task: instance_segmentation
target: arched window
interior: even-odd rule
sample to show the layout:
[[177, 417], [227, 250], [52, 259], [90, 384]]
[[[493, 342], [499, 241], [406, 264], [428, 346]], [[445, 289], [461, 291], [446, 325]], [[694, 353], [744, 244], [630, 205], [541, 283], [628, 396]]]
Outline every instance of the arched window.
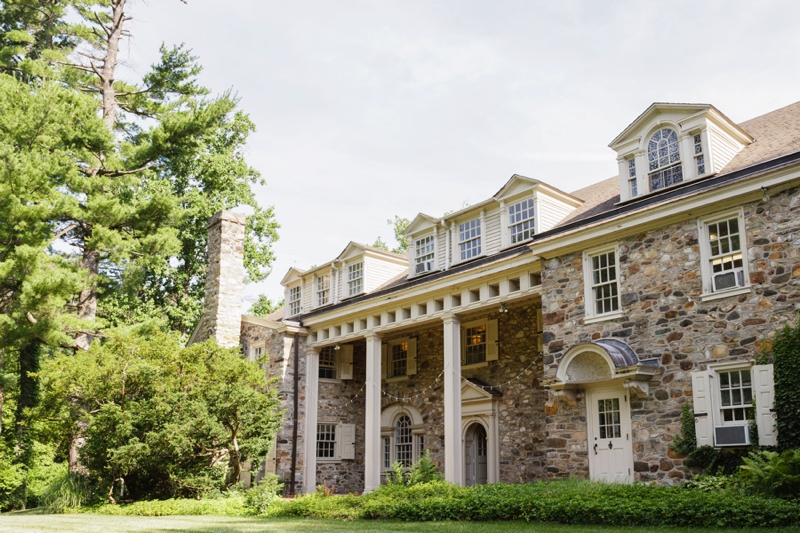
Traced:
[[405, 467], [409, 467], [412, 465], [414, 456], [413, 449], [413, 437], [411, 427], [411, 420], [408, 416], [404, 415], [398, 418], [395, 427], [395, 435], [396, 461], [400, 462]]
[[669, 128], [664, 128], [657, 131], [651, 138], [648, 144], [648, 155], [650, 186], [651, 191], [658, 190], [683, 181], [682, 168], [680, 159], [679, 140], [676, 132]]

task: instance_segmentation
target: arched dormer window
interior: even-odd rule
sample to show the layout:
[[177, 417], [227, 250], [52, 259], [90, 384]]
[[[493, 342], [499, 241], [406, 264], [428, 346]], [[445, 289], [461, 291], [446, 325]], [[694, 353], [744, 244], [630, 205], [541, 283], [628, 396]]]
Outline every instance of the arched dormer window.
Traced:
[[654, 191], [665, 188], [683, 181], [682, 167], [680, 158], [679, 141], [677, 133], [669, 128], [662, 128], [654, 133], [648, 144], [648, 157], [650, 190]]

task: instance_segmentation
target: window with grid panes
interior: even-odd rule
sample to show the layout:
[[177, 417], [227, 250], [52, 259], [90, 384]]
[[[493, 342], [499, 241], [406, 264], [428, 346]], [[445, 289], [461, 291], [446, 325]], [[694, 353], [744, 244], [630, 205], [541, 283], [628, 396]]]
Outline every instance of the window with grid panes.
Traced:
[[628, 180], [629, 188], [629, 193], [631, 198], [638, 196], [638, 187], [636, 175], [636, 171], [635, 158], [629, 158], [628, 161], [628, 168], [629, 176]]
[[649, 168], [650, 190], [654, 191], [665, 188], [683, 181], [681, 161], [680, 159], [679, 140], [676, 132], [669, 128], [664, 128], [657, 131], [651, 138], [648, 144], [648, 160]]
[[322, 306], [328, 304], [330, 300], [329, 298], [330, 292], [330, 275], [325, 275], [316, 278], [316, 290], [317, 306]]
[[534, 233], [534, 204], [532, 199], [525, 200], [511, 205], [508, 209], [510, 236], [512, 244], [530, 239]]
[[483, 324], [466, 328], [465, 345], [465, 365], [481, 363], [486, 361], [487, 324]]
[[591, 268], [592, 284], [591, 289], [594, 302], [594, 314], [599, 315], [619, 310], [618, 290], [616, 260], [616, 251], [611, 251], [591, 256]]
[[720, 401], [720, 408], [723, 422], [729, 422], [744, 421], [749, 419], [749, 411], [752, 407], [752, 396], [751, 373], [750, 368], [747, 369], [718, 372]]
[[395, 427], [395, 460], [401, 463], [405, 467], [410, 467], [413, 462], [413, 437], [411, 427], [411, 419], [404, 415], [398, 418]]
[[297, 286], [290, 289], [289, 294], [289, 317], [300, 313], [301, 305], [301, 287]]
[[694, 157], [697, 174], [699, 176], [705, 174], [705, 162], [702, 142], [702, 138], [701, 134], [696, 134], [693, 136], [694, 144]]
[[405, 376], [407, 374], [408, 354], [408, 344], [406, 341], [401, 343], [393, 344], [390, 346], [391, 350], [391, 377]]
[[599, 433], [600, 439], [611, 438], [621, 438], [621, 428], [620, 407], [618, 398], [611, 399], [604, 399], [598, 400]]
[[328, 346], [321, 349], [319, 356], [319, 378], [326, 379], [336, 379], [336, 351], [334, 346]]
[[434, 255], [434, 236], [428, 236], [421, 239], [415, 240], [415, 273], [420, 273], [429, 271], [433, 269]]
[[336, 424], [318, 424], [317, 431], [316, 456], [321, 459], [332, 459], [336, 458]]
[[363, 262], [359, 262], [348, 266], [348, 295], [351, 296], [361, 293], [363, 289]]
[[743, 287], [745, 283], [743, 259], [743, 254], [741, 246], [741, 238], [738, 217], [707, 224], [707, 229], [711, 278], [711, 287], [714, 292], [739, 287]]
[[459, 224], [459, 241], [460, 257], [462, 261], [476, 257], [481, 254], [481, 232], [480, 217], [464, 223]]

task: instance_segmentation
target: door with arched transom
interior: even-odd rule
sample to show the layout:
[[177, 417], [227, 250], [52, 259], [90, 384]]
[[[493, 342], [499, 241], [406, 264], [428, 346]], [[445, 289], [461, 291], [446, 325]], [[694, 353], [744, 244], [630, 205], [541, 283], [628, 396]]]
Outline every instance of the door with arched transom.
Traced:
[[478, 423], [474, 423], [467, 428], [465, 439], [465, 447], [464, 454], [465, 460], [466, 486], [486, 484], [488, 475], [488, 442], [486, 430], [482, 424]]

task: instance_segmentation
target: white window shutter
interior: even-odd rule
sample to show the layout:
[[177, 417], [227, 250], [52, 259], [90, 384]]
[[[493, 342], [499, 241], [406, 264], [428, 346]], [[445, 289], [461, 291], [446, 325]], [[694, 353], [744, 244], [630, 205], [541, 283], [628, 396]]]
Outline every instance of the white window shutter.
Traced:
[[340, 432], [339, 432], [341, 451], [341, 459], [346, 460], [351, 460], [355, 458], [355, 424], [340, 424], [339, 426]]
[[713, 446], [713, 426], [711, 402], [711, 391], [709, 390], [710, 380], [706, 372], [697, 371], [691, 373], [692, 377], [693, 397], [693, 403], [695, 418], [696, 443], [698, 447], [706, 445]]
[[341, 345], [339, 352], [337, 355], [339, 370], [338, 377], [342, 380], [353, 380], [353, 345]]
[[755, 402], [755, 413], [759, 439], [759, 445], [764, 446], [775, 446], [777, 443], [775, 423], [772, 410], [774, 406], [774, 389], [773, 364], [767, 364], [765, 365], [755, 365], [752, 367], [753, 385], [753, 394]]
[[381, 347], [382, 352], [381, 363], [381, 378], [386, 379], [388, 375], [388, 362], [389, 364], [388, 356], [388, 345], [384, 344]]
[[499, 353], [498, 336], [498, 319], [489, 320], [487, 324], [487, 332], [486, 361], [494, 361], [498, 360]]
[[417, 340], [414, 338], [410, 338], [407, 343], [407, 375], [415, 375], [417, 372]]

